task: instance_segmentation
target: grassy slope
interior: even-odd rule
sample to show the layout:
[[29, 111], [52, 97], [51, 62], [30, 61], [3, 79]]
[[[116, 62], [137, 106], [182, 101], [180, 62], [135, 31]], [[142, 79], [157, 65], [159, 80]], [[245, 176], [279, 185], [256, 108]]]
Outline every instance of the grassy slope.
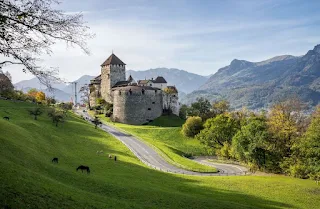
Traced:
[[[182, 156], [188, 153], [191, 153], [196, 156], [203, 155], [208, 155], [203, 145], [200, 144], [198, 140], [184, 137], [180, 132], [181, 128], [180, 128], [184, 121], [177, 117], [171, 116], [163, 116], [155, 120], [149, 125], [130, 125], [118, 123], [112, 123], [109, 118], [103, 117], [103, 115], [100, 115], [101, 120], [105, 122], [109, 123], [136, 136], [159, 149], [163, 153], [164, 153], [169, 162], [173, 162], [177, 165], [186, 169], [195, 171], [208, 172], [214, 172], [218, 171], [214, 168], [197, 163], [191, 160]], [[178, 126], [176, 127], [164, 127], [166, 126]]]
[[[45, 115], [41, 116], [38, 121], [34, 121], [27, 113], [25, 109], [32, 105], [21, 103], [13, 103], [0, 100], [0, 180], [0, 208], [4, 205], [8, 205], [12, 208], [203, 208], [283, 208], [287, 207], [306, 208], [315, 208], [320, 205], [320, 187], [311, 181], [284, 177], [194, 177], [162, 173], [148, 168], [138, 161], [128, 149], [113, 137], [95, 128], [74, 116], [70, 116], [67, 122], [57, 129]], [[91, 175], [75, 171], [76, 167], [81, 164], [89, 165], [91, 169]], [[108, 153], [117, 154], [119, 161], [115, 162], [107, 158]], [[60, 164], [56, 165], [51, 163], [52, 157], [59, 157]], [[104, 150], [105, 154], [101, 156], [96, 155], [96, 150]], [[12, 120], [6, 121], [1, 118], [8, 115]]]

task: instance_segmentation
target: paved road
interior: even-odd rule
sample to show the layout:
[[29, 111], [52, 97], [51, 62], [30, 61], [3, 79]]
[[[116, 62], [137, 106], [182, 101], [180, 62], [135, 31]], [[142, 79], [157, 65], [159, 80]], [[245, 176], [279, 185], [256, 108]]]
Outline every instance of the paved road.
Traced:
[[[100, 128], [114, 136], [129, 148], [142, 162], [151, 167], [165, 172], [186, 174], [189, 175], [210, 176], [233, 175], [245, 175], [246, 168], [235, 165], [227, 164], [215, 163], [207, 161], [205, 157], [199, 157], [194, 159], [196, 162], [217, 168], [220, 171], [217, 173], [204, 173], [189, 171], [175, 166], [169, 163], [162, 158], [154, 149], [143, 142], [141, 140], [137, 139], [131, 135], [123, 132], [111, 126], [105, 124], [101, 124]], [[92, 118], [88, 113], [78, 110], [77, 113], [88, 119], [90, 121]]]

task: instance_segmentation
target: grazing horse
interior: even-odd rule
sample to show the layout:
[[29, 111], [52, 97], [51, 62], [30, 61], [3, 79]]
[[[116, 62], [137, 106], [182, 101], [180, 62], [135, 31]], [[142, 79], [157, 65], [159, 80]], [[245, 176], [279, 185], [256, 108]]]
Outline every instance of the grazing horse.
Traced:
[[52, 163], [58, 163], [58, 158], [56, 157], [52, 159]]
[[10, 117], [6, 116], [4, 117], [3, 118], [3, 119], [8, 120], [10, 119], [8, 118]]
[[90, 171], [90, 168], [87, 166], [81, 165], [76, 169], [78, 172], [79, 169], [83, 172], [85, 169], [89, 175]]

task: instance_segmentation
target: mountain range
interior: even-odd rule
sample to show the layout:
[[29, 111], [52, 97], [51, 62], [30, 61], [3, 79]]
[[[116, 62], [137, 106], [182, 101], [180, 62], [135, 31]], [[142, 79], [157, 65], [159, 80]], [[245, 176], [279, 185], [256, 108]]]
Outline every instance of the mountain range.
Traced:
[[[227, 66], [220, 69], [215, 73], [209, 76], [202, 76], [182, 70], [170, 68], [159, 68], [140, 71], [127, 70], [126, 75], [130, 75], [136, 80], [156, 78], [158, 76], [163, 76], [167, 81], [169, 85], [175, 85], [179, 91], [179, 98], [181, 103], [190, 104], [199, 97], [203, 97], [212, 101], [222, 99], [228, 100], [233, 108], [240, 108], [244, 106], [253, 109], [268, 108], [272, 103], [283, 100], [290, 97], [298, 97], [311, 106], [317, 105], [320, 101], [320, 46], [319, 44], [302, 56], [283, 55], [274, 57], [260, 62], [253, 62], [235, 59]], [[52, 85], [55, 90], [52, 94], [46, 90], [44, 91], [54, 95], [57, 100], [64, 101], [69, 101], [74, 93], [73, 85], [62, 83]], [[15, 84], [16, 89], [27, 90], [31, 88], [35, 88], [39, 89], [41, 87], [37, 79], [33, 79], [19, 82]], [[85, 75], [74, 81], [78, 83], [78, 90], [83, 85], [88, 83], [94, 76]]]
[[290, 97], [298, 97], [303, 101], [307, 103], [311, 106], [317, 105], [320, 100], [320, 45], [316, 45], [314, 49], [310, 50], [304, 55], [300, 57], [288, 55], [279, 56], [260, 62], [251, 62], [244, 60], [239, 60], [235, 59], [227, 66], [220, 69], [214, 74], [197, 90], [187, 95], [182, 101], [184, 103], [190, 103], [194, 101], [199, 97], [204, 97], [210, 100], [226, 99], [230, 102], [232, 107], [239, 108], [246, 106], [251, 109], [268, 108], [272, 103], [283, 100]]

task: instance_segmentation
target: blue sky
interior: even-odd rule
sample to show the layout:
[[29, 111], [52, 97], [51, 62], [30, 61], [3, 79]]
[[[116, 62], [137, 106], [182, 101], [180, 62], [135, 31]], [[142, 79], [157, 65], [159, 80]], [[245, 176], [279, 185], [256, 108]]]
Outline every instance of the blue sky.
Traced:
[[[54, 54], [49, 57], [43, 57], [42, 65], [58, 67], [61, 77], [71, 81], [85, 74], [96, 75], [100, 74], [100, 64], [109, 56], [112, 51], [127, 64], [127, 69], [142, 70], [159, 67], [177, 68], [204, 75], [213, 74], [220, 68], [226, 66], [234, 59], [244, 59], [250, 61], [259, 61], [283, 54], [300, 55], [304, 54], [320, 42], [320, 1], [302, 0], [223, 0], [219, 1], [195, 0], [191, 1], [183, 0], [168, 1], [164, 0], [153, 1], [141, 0], [92, 0], [88, 1], [74, 0], [65, 0], [57, 7], [69, 13], [82, 12], [92, 32], [96, 34], [95, 38], [87, 42], [91, 52], [90, 56], [84, 55], [79, 48], [68, 48], [60, 43], [53, 47]], [[12, 70], [14, 81], [22, 80], [31, 77], [16, 70]]]

